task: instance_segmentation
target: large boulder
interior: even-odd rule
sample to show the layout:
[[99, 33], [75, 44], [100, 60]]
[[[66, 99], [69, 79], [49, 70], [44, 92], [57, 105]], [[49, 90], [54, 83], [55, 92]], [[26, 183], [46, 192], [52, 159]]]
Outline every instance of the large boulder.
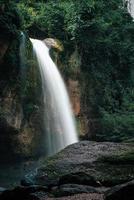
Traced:
[[40, 199], [35, 197], [37, 196], [34, 196], [34, 199], [32, 194], [35, 193], [43, 192], [44, 195], [44, 197], [47, 191], [47, 188], [38, 186], [33, 186], [31, 187], [17, 187], [11, 190], [7, 190], [3, 191], [0, 195], [0, 199], [3, 200], [13, 200], [17, 199], [22, 200], [35, 200]]
[[114, 187], [113, 187], [105, 193], [105, 200], [116, 200], [114, 199], [119, 200], [133, 200], [134, 198], [134, 180], [131, 181], [124, 184], [118, 185]]
[[47, 46], [49, 49], [53, 48], [58, 50], [59, 51], [63, 51], [64, 48], [62, 43], [57, 39], [49, 38], [44, 39], [43, 41]]
[[133, 169], [134, 157], [132, 156], [134, 149], [134, 144], [120, 143], [121, 144], [116, 143], [102, 142], [102, 143], [83, 141], [69, 146], [54, 156], [47, 159], [43, 160], [42, 166], [37, 170], [35, 174], [33, 173], [26, 176], [25, 183], [32, 183], [38, 185], [42, 185], [50, 187], [67, 184], [72, 184], [87, 185], [91, 186], [98, 187], [102, 186], [109, 187], [129, 181], [134, 178], [134, 167]]
[[[3, 200], [13, 200], [17, 199], [22, 200], [57, 200], [55, 199], [64, 200], [77, 200], [81, 199], [86, 200], [104, 200], [104, 196], [103, 194], [93, 193], [85, 193], [73, 195], [61, 197], [57, 198], [52, 195], [49, 198], [46, 188], [37, 186], [34, 186], [30, 187], [18, 187], [12, 190], [7, 190], [0, 194], [0, 199]], [[84, 189], [84, 188], [83, 186], [83, 190], [86, 191], [88, 190]]]
[[72, 195], [77, 194], [88, 193], [93, 194], [91, 193], [102, 194], [108, 189], [104, 188], [97, 188], [90, 186], [85, 185], [73, 184], [66, 184], [64, 185], [60, 185], [62, 186], [52, 188], [51, 195], [52, 193], [55, 197], [59, 197]]

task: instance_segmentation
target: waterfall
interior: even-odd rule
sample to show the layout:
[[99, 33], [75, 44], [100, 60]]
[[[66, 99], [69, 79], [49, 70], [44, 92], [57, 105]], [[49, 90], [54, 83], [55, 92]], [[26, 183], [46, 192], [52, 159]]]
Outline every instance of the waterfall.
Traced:
[[134, 0], [123, 0], [124, 5], [126, 2], [127, 4], [127, 8], [129, 13], [131, 14], [132, 18], [134, 18]]
[[24, 33], [22, 32], [21, 31], [20, 38], [20, 47], [19, 51], [20, 57], [20, 61], [21, 73], [25, 73], [25, 70], [23, 69], [25, 66], [25, 57], [26, 51], [25, 53], [26, 45], [26, 38]]
[[49, 50], [45, 44], [44, 42], [35, 39], [31, 39], [31, 41], [33, 45], [33, 49], [35, 53], [39, 67], [42, 81], [42, 85], [44, 102], [44, 117], [45, 137], [44, 139], [46, 143], [45, 145], [47, 150], [47, 155], [51, 155], [57, 152], [65, 147], [70, 144], [74, 143], [78, 141], [77, 133], [75, 127], [74, 118], [71, 110], [71, 106], [69, 100], [69, 99], [65, 85], [59, 72], [56, 66], [52, 60], [49, 54]]
[[21, 31], [20, 38], [20, 46], [19, 50], [20, 62], [20, 71], [21, 85], [21, 91], [22, 89], [21, 93], [22, 95], [23, 91], [23, 88], [25, 84], [26, 78], [26, 37], [24, 33], [22, 32]]

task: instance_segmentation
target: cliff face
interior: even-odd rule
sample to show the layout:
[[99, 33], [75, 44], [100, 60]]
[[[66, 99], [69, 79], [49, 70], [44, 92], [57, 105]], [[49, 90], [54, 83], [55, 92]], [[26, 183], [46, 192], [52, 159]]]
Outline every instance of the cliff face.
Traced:
[[[82, 61], [81, 63], [82, 58], [78, 51], [77, 46], [75, 46], [75, 48], [73, 52], [71, 54], [69, 58], [66, 58], [69, 60], [66, 60], [68, 69], [71, 69], [71, 74], [66, 76], [63, 71], [63, 76], [65, 76], [67, 86], [74, 113], [76, 119], [78, 131], [81, 137], [85, 137], [91, 139], [95, 139], [96, 131], [99, 127], [98, 124], [97, 116], [93, 113], [92, 106], [87, 102], [86, 101], [87, 95], [89, 88], [90, 90], [89, 85], [86, 84], [88, 80], [84, 79], [84, 74], [81, 70]], [[62, 66], [64, 65], [66, 64], [62, 64]]]
[[67, 83], [68, 90], [70, 98], [70, 99], [72, 106], [73, 112], [75, 116], [77, 124], [77, 128], [79, 133], [82, 137], [86, 135], [90, 130], [88, 122], [88, 120], [87, 116], [84, 112], [82, 104], [81, 89], [80, 83], [79, 80], [74, 80], [70, 78], [68, 78]]
[[1, 63], [4, 56], [9, 46], [9, 41], [7, 41], [2, 38], [0, 38], [0, 63]]
[[43, 116], [42, 103], [41, 87], [40, 74], [38, 68], [36, 64], [35, 59], [33, 59], [32, 47], [28, 37], [21, 32], [22, 28], [22, 18], [18, 12], [16, 5], [12, 2], [7, 2], [3, 3], [0, 3], [0, 64], [0, 160], [8, 162], [14, 158], [31, 157], [36, 156], [42, 153], [43, 141], [43, 123], [42, 114]]
[[95, 139], [96, 135], [96, 129], [100, 128], [98, 124], [99, 124], [97, 116], [92, 108], [92, 107], [86, 99], [87, 99], [88, 92], [90, 89], [88, 82], [88, 80], [85, 76], [81, 69], [82, 64], [81, 59], [82, 61], [82, 56], [79, 54], [77, 45], [73, 46], [72, 50], [63, 48], [63, 52], [59, 52], [58, 50], [52, 49], [51, 52], [51, 56], [58, 67], [65, 81], [69, 95], [74, 115], [75, 116], [77, 129], [79, 134], [81, 138]]
[[[23, 58], [25, 61], [25, 63], [20, 55], [20, 49], [21, 39], [16, 38], [9, 42], [1, 39], [0, 58], [0, 120], [0, 158], [6, 160], [7, 157], [12, 159], [11, 155], [15, 157], [28, 157], [35, 156], [39, 154], [43, 151], [42, 148], [43, 142], [42, 137], [43, 129], [42, 112], [43, 114], [42, 105], [41, 86], [40, 79], [40, 75], [37, 66], [34, 62], [32, 56], [32, 49], [28, 40], [27, 41], [26, 51], [28, 51], [24, 53], [30, 58]], [[24, 66], [21, 65], [23, 61]]]

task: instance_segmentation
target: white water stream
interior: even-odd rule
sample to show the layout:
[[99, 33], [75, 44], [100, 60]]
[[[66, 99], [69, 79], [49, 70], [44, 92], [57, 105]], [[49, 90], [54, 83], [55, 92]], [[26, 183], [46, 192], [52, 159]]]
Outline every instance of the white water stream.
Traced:
[[45, 140], [47, 148], [47, 155], [52, 155], [65, 147], [70, 144], [77, 142], [78, 140], [77, 134], [75, 126], [74, 119], [66, 88], [61, 76], [56, 66], [52, 60], [49, 54], [49, 50], [45, 44], [45, 43], [39, 40], [33, 39], [31, 39], [32, 45], [33, 43], [33, 48], [36, 55], [40, 70], [42, 81], [42, 85], [44, 101], [44, 116], [45, 136]]

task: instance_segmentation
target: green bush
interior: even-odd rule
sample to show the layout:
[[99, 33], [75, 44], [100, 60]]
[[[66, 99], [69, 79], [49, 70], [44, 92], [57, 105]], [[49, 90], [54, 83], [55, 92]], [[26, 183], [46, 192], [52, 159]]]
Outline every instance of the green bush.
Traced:
[[104, 111], [103, 116], [101, 119], [101, 124], [102, 128], [101, 132], [97, 134], [98, 140], [112, 141], [116, 142], [127, 141], [133, 141], [134, 135], [134, 114], [130, 113], [126, 113], [124, 114], [120, 113], [110, 114]]

